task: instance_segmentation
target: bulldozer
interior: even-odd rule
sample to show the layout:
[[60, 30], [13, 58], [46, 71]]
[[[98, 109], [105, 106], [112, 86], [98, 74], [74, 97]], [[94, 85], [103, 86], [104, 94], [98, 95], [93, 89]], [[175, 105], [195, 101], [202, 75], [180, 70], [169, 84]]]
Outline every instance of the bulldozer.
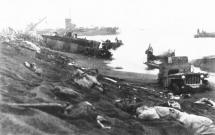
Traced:
[[[208, 77], [208, 73], [196, 73], [192, 71], [191, 70], [191, 65], [188, 61], [188, 57], [186, 56], [175, 56], [175, 51], [169, 51], [165, 54], [163, 55], [159, 55], [155, 56], [153, 53], [153, 49], [150, 44], [149, 46], [145, 53], [146, 53], [147, 57], [147, 62], [145, 62], [149, 69], [159, 69], [158, 79], [158, 83], [160, 83], [163, 87], [167, 89], [172, 90], [173, 93], [178, 94], [190, 92], [195, 92], [204, 90], [209, 89], [209, 84], [207, 79]], [[157, 64], [156, 61], [160, 61]]]

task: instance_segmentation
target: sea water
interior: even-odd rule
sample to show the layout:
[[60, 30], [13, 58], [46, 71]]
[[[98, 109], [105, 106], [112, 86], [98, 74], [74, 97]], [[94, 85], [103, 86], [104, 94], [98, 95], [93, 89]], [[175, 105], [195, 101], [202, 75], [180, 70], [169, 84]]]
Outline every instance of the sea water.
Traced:
[[144, 73], [148, 72], [156, 74], [158, 72], [157, 70], [151, 71], [146, 70], [146, 65], [143, 63], [146, 62], [146, 56], [145, 51], [148, 47], [150, 43], [153, 48], [155, 56], [161, 54], [169, 50], [175, 50], [176, 56], [187, 56], [191, 62], [191, 60], [204, 57], [204, 56], [215, 55], [215, 38], [194, 38], [195, 31], [174, 31], [168, 30], [168, 31], [157, 29], [159, 30], [153, 29], [148, 29], [135, 28], [131, 29], [121, 29], [121, 33], [119, 35], [103, 36], [95, 36], [87, 37], [88, 39], [92, 39], [100, 41], [104, 41], [109, 38], [113, 42], [116, 37], [123, 41], [124, 45], [114, 51], [112, 51], [113, 55], [113, 59], [108, 65], [112, 67], [122, 67], [121, 70], [131, 72]]
[[[176, 56], [188, 56], [189, 61], [196, 59], [201, 58], [205, 56], [215, 55], [215, 38], [194, 38], [195, 30], [170, 30], [166, 31], [162, 29], [150, 29], [135, 28], [131, 29], [122, 29], [119, 35], [95, 36], [88, 36], [87, 39], [91, 39], [99, 41], [104, 41], [108, 39], [114, 42], [116, 37], [123, 42], [123, 45], [116, 50], [112, 51], [113, 55], [113, 60], [108, 62], [108, 66], [115, 68], [116, 67], [120, 67], [123, 69], [115, 69], [129, 72], [142, 73], [152, 74], [156, 75], [159, 71], [157, 69], [153, 70], [147, 70], [147, 66], [143, 63], [146, 62], [146, 56], [145, 51], [148, 47], [150, 43], [153, 48], [155, 56], [161, 54], [169, 50], [175, 51]], [[209, 81], [215, 85], [215, 73], [210, 73]], [[194, 68], [196, 72], [203, 72], [198, 68]]]

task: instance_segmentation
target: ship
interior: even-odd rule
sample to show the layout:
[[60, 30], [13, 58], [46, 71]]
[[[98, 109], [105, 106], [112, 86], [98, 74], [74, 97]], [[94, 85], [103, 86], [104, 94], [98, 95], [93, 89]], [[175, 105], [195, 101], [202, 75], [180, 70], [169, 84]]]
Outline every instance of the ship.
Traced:
[[117, 27], [112, 28], [110, 27], [105, 27], [101, 28], [95, 27], [96, 28], [87, 29], [81, 28], [83, 29], [77, 29], [75, 24], [72, 24], [70, 18], [66, 18], [65, 21], [65, 29], [60, 29], [62, 30], [53, 33], [45, 34], [41, 34], [46, 47], [50, 48], [51, 49], [65, 52], [78, 53], [83, 54], [89, 56], [94, 56], [100, 58], [107, 59], [111, 59], [112, 56], [111, 49], [114, 50], [121, 46], [122, 45], [122, 41], [115, 38], [116, 42], [105, 42], [101, 43], [97, 41], [93, 40], [89, 40], [85, 38], [78, 38], [81, 36], [90, 34], [89, 35], [106, 34], [116, 34], [116, 33], [118, 29]]
[[197, 32], [198, 33], [193, 36], [196, 38], [215, 38], [215, 33], [214, 32], [212, 33], [206, 32], [202, 30], [201, 33], [199, 29], [198, 28]]
[[82, 27], [77, 27], [79, 28], [74, 28], [73, 31], [79, 35], [84, 36], [89, 36], [104, 35], [117, 35], [119, 33], [118, 30], [120, 28], [116, 27], [103, 27], [99, 28], [99, 27], [86, 28]]

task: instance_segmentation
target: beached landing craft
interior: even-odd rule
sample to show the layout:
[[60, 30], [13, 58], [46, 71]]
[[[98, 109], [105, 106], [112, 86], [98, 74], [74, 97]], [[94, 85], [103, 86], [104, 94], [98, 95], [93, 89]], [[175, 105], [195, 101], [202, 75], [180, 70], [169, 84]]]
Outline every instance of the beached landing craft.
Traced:
[[[185, 56], [176, 57], [174, 52], [169, 52], [166, 54], [157, 56], [153, 55], [153, 50], [151, 46], [149, 46], [149, 47], [146, 51], [147, 56], [147, 60], [146, 65], [151, 68], [155, 68], [159, 69], [158, 80], [164, 88], [172, 89], [174, 93], [179, 94], [183, 92], [195, 92], [201, 90], [209, 89], [209, 85], [207, 80], [208, 76], [208, 74], [204, 73], [195, 73], [191, 71], [191, 65], [192, 64], [188, 63], [188, 58]], [[156, 60], [159, 60], [160, 63], [158, 64], [155, 63]]]
[[73, 34], [69, 33], [65, 36], [60, 36], [56, 35], [52, 36], [48, 35], [42, 35], [45, 43], [47, 47], [52, 49], [55, 50], [62, 51], [66, 52], [79, 53], [89, 56], [95, 56], [99, 58], [109, 59], [112, 57], [112, 53], [110, 51], [111, 48], [106, 48], [104, 47], [100, 48], [100, 42], [92, 40], [88, 40], [83, 38], [77, 38], [77, 35], [73, 36], [71, 35]]

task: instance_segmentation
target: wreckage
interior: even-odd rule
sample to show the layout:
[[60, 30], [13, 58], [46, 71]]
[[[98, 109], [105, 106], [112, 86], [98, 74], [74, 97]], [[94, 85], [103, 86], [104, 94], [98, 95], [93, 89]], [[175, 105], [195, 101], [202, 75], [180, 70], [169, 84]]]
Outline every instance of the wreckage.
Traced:
[[111, 42], [110, 40], [107, 40], [102, 43], [102, 47], [105, 49], [111, 49], [115, 50], [122, 45], [123, 45], [122, 41], [120, 39], [119, 41], [117, 37], [115, 40], [115, 42]]
[[153, 55], [153, 49], [150, 45], [146, 52], [147, 56], [147, 62], [144, 63], [150, 68], [148, 69], [159, 69], [158, 80], [161, 85], [165, 88], [173, 90], [174, 94], [179, 94], [183, 92], [188, 92], [200, 90], [204, 89], [209, 89], [209, 85], [207, 80], [208, 74], [206, 73], [195, 73], [191, 71], [191, 65], [188, 61], [188, 57], [184, 56], [175, 56], [175, 52], [170, 51], [164, 55], [159, 55], [157, 56]]
[[110, 49], [115, 49], [119, 47], [122, 43], [123, 42], [119, 41], [115, 44], [111, 43], [113, 42], [108, 42], [102, 43], [102, 47], [100, 47], [100, 42], [92, 40], [88, 40], [83, 38], [78, 38], [76, 33], [73, 37], [72, 32], [68, 32], [66, 36], [62, 36], [54, 35], [55, 36], [47, 35], [42, 35], [43, 38], [46, 46], [54, 50], [65, 51], [65, 52], [80, 53], [89, 56], [95, 56], [99, 58], [110, 59], [112, 56], [112, 52], [111, 54]]

